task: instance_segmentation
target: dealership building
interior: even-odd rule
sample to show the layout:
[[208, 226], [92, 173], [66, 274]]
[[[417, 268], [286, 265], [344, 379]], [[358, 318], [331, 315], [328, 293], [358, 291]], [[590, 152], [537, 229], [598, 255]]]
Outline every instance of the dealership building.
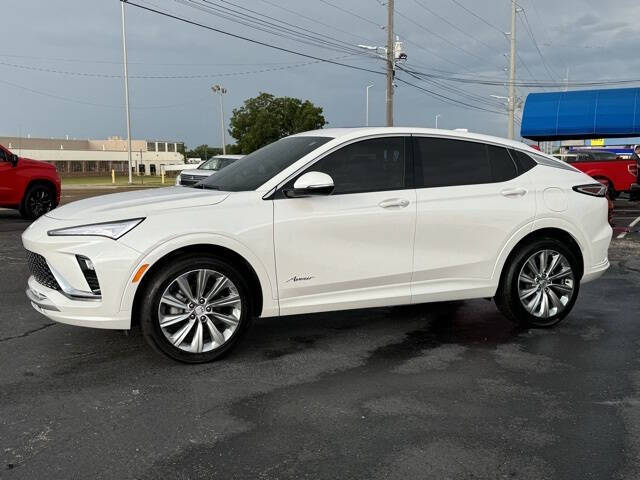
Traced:
[[[83, 175], [108, 175], [113, 170], [118, 174], [126, 174], [128, 162], [127, 141], [117, 136], [111, 137], [104, 140], [90, 140], [20, 137], [0, 137], [0, 143], [19, 156], [47, 162], [55, 165], [59, 173], [64, 176]], [[163, 166], [184, 164], [183, 147], [182, 142], [153, 140], [131, 140], [133, 170], [146, 175], [160, 175]]]

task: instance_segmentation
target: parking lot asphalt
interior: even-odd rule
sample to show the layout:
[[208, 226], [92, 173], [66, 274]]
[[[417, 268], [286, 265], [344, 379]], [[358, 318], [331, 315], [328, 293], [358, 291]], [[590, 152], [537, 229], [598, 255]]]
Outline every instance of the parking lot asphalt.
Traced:
[[[577, 479], [640, 478], [640, 234], [631, 232], [611, 243], [611, 269], [600, 279], [582, 287], [575, 309], [559, 327], [549, 330], [525, 330], [503, 319], [492, 302], [480, 300], [286, 317], [258, 320], [232, 355], [217, 363], [192, 366], [175, 363], [151, 351], [137, 330], [128, 333], [87, 329], [52, 323], [29, 307], [24, 291], [28, 274], [19, 236], [27, 224], [7, 210], [0, 212], [0, 479], [128, 478], [205, 479], [253, 478], [482, 479]], [[619, 236], [639, 205], [620, 201]], [[96, 192], [75, 191], [66, 201]]]

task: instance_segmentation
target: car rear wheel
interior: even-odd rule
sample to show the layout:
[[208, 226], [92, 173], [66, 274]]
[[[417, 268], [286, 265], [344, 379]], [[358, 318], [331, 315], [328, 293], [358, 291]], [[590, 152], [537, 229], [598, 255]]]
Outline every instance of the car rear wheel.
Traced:
[[34, 220], [52, 210], [56, 206], [55, 201], [55, 193], [53, 189], [47, 185], [37, 184], [28, 188], [25, 194], [21, 205], [20, 206], [19, 211], [22, 217], [28, 220]]
[[222, 259], [206, 256], [189, 256], [173, 261], [150, 279], [143, 294], [144, 303], [141, 308], [141, 327], [146, 340], [156, 349], [174, 359], [188, 363], [202, 363], [212, 361], [227, 353], [235, 346], [243, 332], [248, 328], [252, 317], [252, 304], [246, 283], [242, 275], [234, 266]]
[[546, 328], [556, 325], [571, 311], [578, 295], [580, 283], [579, 266], [574, 254], [559, 241], [551, 238], [536, 240], [520, 248], [511, 259], [501, 280], [495, 299], [497, 306], [504, 315], [511, 320], [531, 327]]

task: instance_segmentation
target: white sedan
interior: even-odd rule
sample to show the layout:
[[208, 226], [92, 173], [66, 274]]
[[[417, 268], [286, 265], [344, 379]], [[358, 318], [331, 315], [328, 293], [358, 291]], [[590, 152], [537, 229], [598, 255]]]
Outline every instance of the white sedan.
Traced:
[[230, 165], [244, 156], [242, 155], [217, 155], [202, 163], [195, 169], [188, 169], [182, 170], [176, 179], [176, 185], [191, 186]]
[[607, 254], [611, 236], [604, 187], [577, 169], [517, 142], [464, 132], [411, 128], [355, 128], [312, 131], [284, 138], [247, 156], [191, 188], [175, 187], [114, 194], [79, 201], [54, 210], [32, 224], [22, 235], [31, 270], [27, 294], [34, 308], [55, 321], [89, 327], [127, 330], [138, 323], [150, 344], [176, 360], [193, 363], [210, 361], [231, 350], [254, 318], [348, 309], [491, 297], [509, 319], [537, 328], [555, 325], [572, 310], [581, 284], [599, 277], [609, 266]]

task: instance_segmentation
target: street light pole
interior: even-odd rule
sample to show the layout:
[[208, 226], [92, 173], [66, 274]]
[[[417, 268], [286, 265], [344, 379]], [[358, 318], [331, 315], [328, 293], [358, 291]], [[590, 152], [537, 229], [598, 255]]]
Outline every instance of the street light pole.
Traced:
[[222, 151], [226, 155], [226, 146], [225, 131], [224, 110], [223, 99], [223, 95], [227, 93], [227, 89], [217, 84], [212, 87], [212, 92], [220, 94], [220, 102], [221, 124]]
[[393, 126], [393, 90], [394, 68], [395, 56], [393, 23], [394, 19], [394, 0], [387, 0], [388, 6], [387, 39], [387, 46], [386, 55], [387, 59], [386, 86], [386, 122], [387, 126]]
[[366, 107], [365, 120], [365, 124], [368, 128], [369, 124], [369, 89], [375, 85], [372, 83], [366, 86]]
[[441, 117], [441, 114], [437, 114], [435, 117], [435, 128], [438, 129], [438, 118]]
[[123, 59], [125, 83], [125, 99], [126, 117], [128, 160], [128, 183], [130, 184], [133, 182], [132, 177], [132, 154], [131, 141], [130, 118], [129, 92], [128, 79], [127, 56], [126, 38], [125, 17], [125, 4], [127, 0], [121, 0], [122, 37], [123, 41]]
[[508, 111], [508, 139], [514, 139], [515, 133], [515, 113], [516, 97], [515, 89], [516, 67], [516, 17], [517, 11], [516, 0], [511, 0], [511, 21], [510, 44], [510, 61], [509, 76]]

